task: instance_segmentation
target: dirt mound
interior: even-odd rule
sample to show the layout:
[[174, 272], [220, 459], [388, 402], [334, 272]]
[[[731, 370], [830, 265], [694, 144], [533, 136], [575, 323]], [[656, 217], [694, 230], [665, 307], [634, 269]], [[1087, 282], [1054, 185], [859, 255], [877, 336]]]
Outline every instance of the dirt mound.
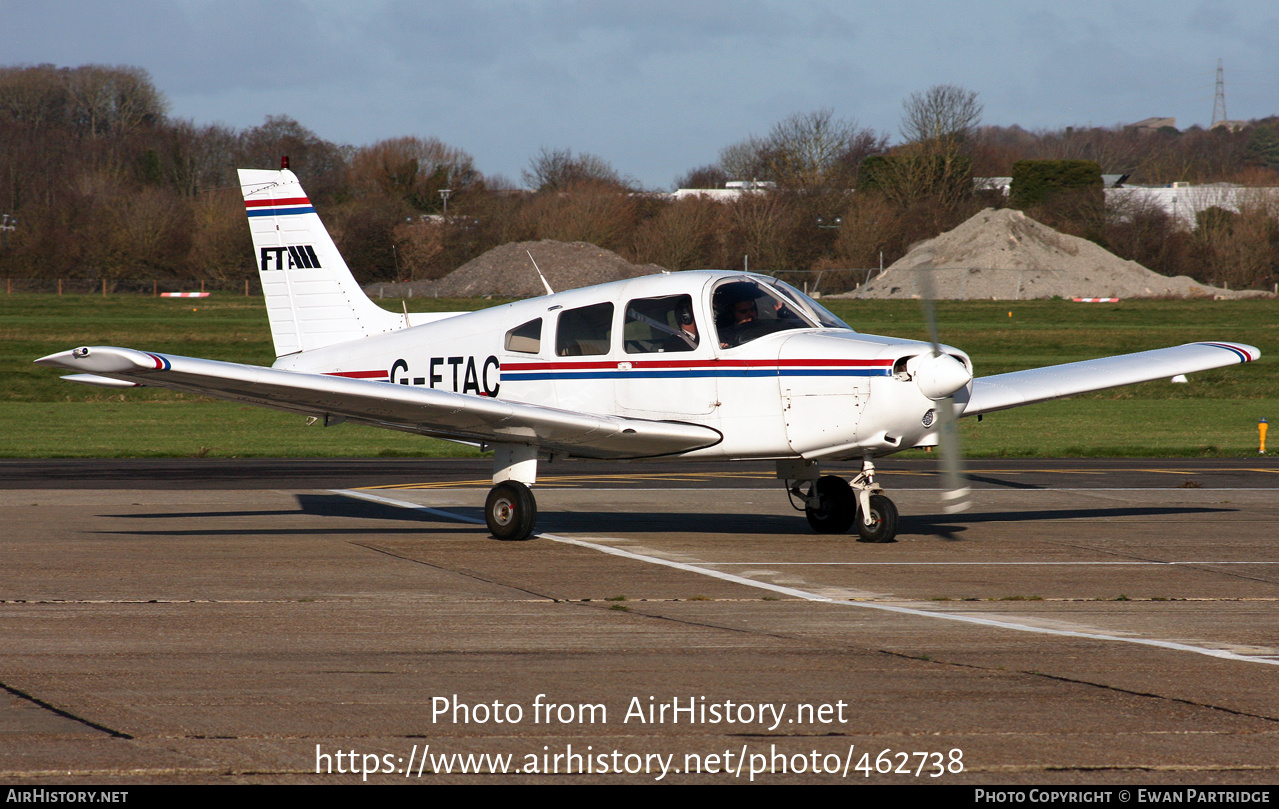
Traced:
[[421, 282], [410, 286], [406, 284], [372, 284], [367, 289], [372, 296], [407, 297], [467, 297], [490, 296], [521, 298], [543, 295], [545, 291], [529, 257], [531, 253], [542, 273], [556, 292], [661, 272], [665, 269], [653, 264], [635, 265], [612, 251], [584, 242], [567, 243], [551, 240], [507, 243], [488, 251], [435, 282]]
[[1185, 276], [1165, 277], [1117, 256], [1088, 240], [1060, 233], [1012, 209], [985, 209], [950, 231], [918, 245], [874, 279], [847, 296], [863, 298], [908, 298], [920, 296], [918, 270], [931, 270], [935, 296], [940, 299], [1014, 299], [1094, 297], [1138, 298], [1143, 297], [1249, 297], [1266, 293], [1234, 292], [1200, 284]]

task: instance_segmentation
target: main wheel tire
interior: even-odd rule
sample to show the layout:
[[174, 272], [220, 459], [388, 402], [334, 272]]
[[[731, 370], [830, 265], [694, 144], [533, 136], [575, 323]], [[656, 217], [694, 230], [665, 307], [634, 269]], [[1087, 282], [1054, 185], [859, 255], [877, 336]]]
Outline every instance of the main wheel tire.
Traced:
[[500, 540], [513, 541], [526, 540], [532, 535], [537, 516], [537, 508], [535, 498], [528, 486], [517, 481], [509, 480], [494, 485], [487, 498], [485, 509], [486, 523], [493, 536]]
[[888, 498], [882, 495], [873, 495], [869, 497], [872, 525], [867, 526], [859, 513], [856, 520], [856, 526], [859, 537], [858, 541], [874, 543], [889, 543], [895, 541], [898, 525], [898, 512], [894, 503]]
[[847, 533], [855, 518], [857, 509], [856, 498], [847, 482], [840, 477], [828, 475], [820, 478], [814, 485], [813, 493], [819, 500], [819, 506], [807, 506], [805, 511], [808, 522], [816, 533], [830, 534]]

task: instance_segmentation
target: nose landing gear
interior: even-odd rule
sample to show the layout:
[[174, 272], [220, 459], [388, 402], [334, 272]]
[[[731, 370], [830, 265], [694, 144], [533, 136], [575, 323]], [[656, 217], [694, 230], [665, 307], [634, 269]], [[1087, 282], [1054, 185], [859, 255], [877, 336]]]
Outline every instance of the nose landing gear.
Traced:
[[898, 528], [898, 512], [895, 505], [876, 483], [874, 466], [871, 457], [865, 457], [862, 471], [851, 482], [834, 475], [819, 476], [817, 463], [778, 461], [778, 475], [786, 480], [793, 505], [803, 510], [810, 525], [816, 533], [837, 534], [846, 532], [854, 526], [860, 542], [889, 543], [894, 541]]

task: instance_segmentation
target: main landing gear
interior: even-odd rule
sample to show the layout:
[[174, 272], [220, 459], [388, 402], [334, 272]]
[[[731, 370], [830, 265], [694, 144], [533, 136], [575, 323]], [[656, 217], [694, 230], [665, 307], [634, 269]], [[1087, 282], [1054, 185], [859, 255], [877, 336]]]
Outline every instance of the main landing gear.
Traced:
[[536, 481], [537, 451], [530, 447], [519, 445], [499, 445], [494, 448], [494, 485], [486, 499], [485, 510], [486, 523], [493, 536], [500, 540], [519, 541], [528, 539], [533, 535], [537, 516], [537, 504], [529, 485]]
[[816, 462], [794, 461], [778, 461], [777, 475], [786, 480], [792, 503], [797, 509], [802, 508], [811, 527], [818, 533], [841, 535], [854, 526], [860, 542], [887, 543], [895, 541], [898, 527], [898, 512], [894, 503], [882, 493], [875, 481], [875, 472], [871, 456], [864, 458], [862, 471], [850, 481], [831, 475], [821, 476]]
[[520, 481], [507, 480], [499, 483], [492, 488], [487, 498], [485, 508], [486, 523], [493, 536], [501, 540], [521, 541], [527, 539], [532, 535], [537, 515], [536, 501], [529, 487]]

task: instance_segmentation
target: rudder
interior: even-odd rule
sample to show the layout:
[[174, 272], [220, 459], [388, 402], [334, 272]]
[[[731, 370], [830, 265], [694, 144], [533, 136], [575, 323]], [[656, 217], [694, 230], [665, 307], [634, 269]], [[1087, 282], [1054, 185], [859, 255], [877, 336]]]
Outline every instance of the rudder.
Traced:
[[240, 169], [239, 176], [277, 357], [393, 331], [405, 327], [405, 318], [375, 305], [361, 290], [295, 176], [288, 168], [279, 171]]

